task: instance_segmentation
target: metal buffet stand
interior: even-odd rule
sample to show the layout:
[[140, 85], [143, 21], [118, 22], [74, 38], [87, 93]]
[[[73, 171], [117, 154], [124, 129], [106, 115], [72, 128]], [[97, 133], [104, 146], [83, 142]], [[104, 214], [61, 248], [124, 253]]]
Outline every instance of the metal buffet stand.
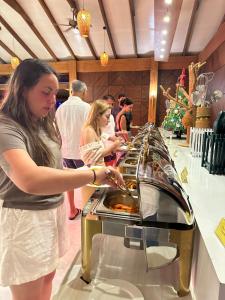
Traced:
[[[144, 254], [146, 258], [146, 271], [156, 268], [161, 268], [177, 260], [179, 265], [177, 294], [182, 297], [189, 293], [189, 288], [193, 247], [193, 238], [195, 226], [195, 221], [190, 203], [186, 194], [179, 182], [176, 170], [173, 162], [170, 157], [165, 144], [157, 128], [152, 125], [147, 123], [139, 132], [133, 140], [129, 150], [119, 164], [118, 167], [123, 176], [127, 186], [131, 192], [131, 196], [118, 189], [112, 188], [102, 188], [95, 192], [88, 202], [83, 211], [82, 220], [82, 261], [83, 279], [89, 283], [91, 279], [90, 274], [92, 247], [92, 239], [94, 235], [101, 233], [116, 236], [124, 237], [124, 246], [128, 248], [140, 249]], [[156, 262], [153, 255], [159, 249], [162, 254], [162, 249], [166, 249], [167, 255], [169, 250], [169, 258], [163, 262]]]

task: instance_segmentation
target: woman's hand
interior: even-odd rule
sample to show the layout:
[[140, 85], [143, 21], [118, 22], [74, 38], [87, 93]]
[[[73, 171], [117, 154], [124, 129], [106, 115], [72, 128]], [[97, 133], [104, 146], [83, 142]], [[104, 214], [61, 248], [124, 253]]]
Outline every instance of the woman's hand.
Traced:
[[116, 139], [114, 143], [113, 142], [114, 146], [114, 151], [115, 151], [120, 148], [121, 144], [121, 143], [120, 139]]
[[105, 183], [115, 187], [118, 185], [123, 186], [125, 185], [122, 175], [115, 169], [113, 167], [109, 166], [110, 167], [101, 167], [97, 169], [95, 169], [96, 177], [96, 185], [101, 185], [99, 184]]

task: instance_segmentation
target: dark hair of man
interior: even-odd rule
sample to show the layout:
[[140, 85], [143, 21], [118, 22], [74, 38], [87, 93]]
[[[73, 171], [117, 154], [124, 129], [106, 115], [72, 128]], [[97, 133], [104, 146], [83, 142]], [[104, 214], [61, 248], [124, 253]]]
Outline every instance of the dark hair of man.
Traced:
[[10, 124], [15, 124], [18, 128], [18, 123], [27, 134], [29, 138], [29, 142], [33, 156], [34, 161], [40, 165], [53, 166], [53, 155], [48, 147], [39, 136], [39, 130], [43, 129], [50, 139], [51, 139], [59, 144], [61, 143], [60, 135], [55, 120], [55, 112], [49, 113], [46, 117], [42, 118], [36, 122], [32, 119], [32, 115], [27, 104], [27, 100], [24, 95], [24, 90], [29, 90], [35, 86], [43, 75], [52, 74], [57, 75], [55, 71], [48, 65], [37, 59], [26, 59], [19, 64], [12, 76], [9, 83], [9, 89], [1, 109], [2, 110], [0, 121]]
[[104, 95], [102, 99], [105, 100], [110, 100], [108, 99], [115, 101], [115, 98], [113, 96], [109, 94], [110, 95]]
[[121, 97], [126, 97], [126, 95], [122, 93], [118, 95], [118, 99], [123, 98]]
[[121, 100], [120, 104], [123, 108], [124, 105], [132, 105], [133, 103], [134, 102], [130, 99], [126, 97], [127, 98], [125, 98], [122, 100]]

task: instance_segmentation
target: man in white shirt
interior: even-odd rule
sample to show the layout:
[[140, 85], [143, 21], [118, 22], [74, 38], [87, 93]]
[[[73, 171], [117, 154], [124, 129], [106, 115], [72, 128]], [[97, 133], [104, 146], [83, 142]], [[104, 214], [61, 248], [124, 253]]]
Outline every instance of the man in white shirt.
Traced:
[[[57, 109], [56, 114], [57, 125], [58, 125], [62, 140], [62, 150], [63, 162], [64, 166], [68, 168], [72, 168], [76, 169], [84, 165], [83, 161], [81, 159], [79, 147], [80, 147], [80, 139], [81, 129], [85, 122], [87, 118], [90, 109], [90, 105], [82, 100], [86, 99], [85, 98], [87, 93], [87, 87], [85, 83], [76, 79], [72, 83], [72, 95]], [[74, 190], [67, 192], [69, 202], [70, 210], [69, 219], [72, 220], [76, 218], [79, 214], [81, 212], [80, 209], [76, 208], [74, 202]]]

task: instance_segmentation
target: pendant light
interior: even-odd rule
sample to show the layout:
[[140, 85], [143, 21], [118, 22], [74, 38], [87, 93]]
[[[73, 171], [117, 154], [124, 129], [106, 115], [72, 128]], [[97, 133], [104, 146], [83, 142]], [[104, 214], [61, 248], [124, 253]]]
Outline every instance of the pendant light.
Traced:
[[109, 58], [108, 54], [105, 52], [105, 32], [106, 28], [105, 26], [103, 27], [104, 33], [104, 52], [101, 53], [100, 58], [101, 66], [106, 66], [108, 64]]
[[77, 23], [79, 32], [82, 37], [88, 37], [90, 29], [91, 23], [91, 16], [89, 12], [84, 9], [84, 0], [83, 2], [83, 8], [78, 12], [77, 17]]
[[11, 65], [13, 69], [17, 69], [16, 68], [20, 63], [20, 62], [18, 58], [19, 57], [13, 56], [11, 58]]
[[[11, 63], [11, 67], [12, 65], [13, 70], [16, 69], [16, 68], [20, 63], [19, 59], [17, 58], [19, 57], [13, 56], [12, 56], [10, 61]], [[13, 39], [13, 50], [15, 53], [14, 40], [14, 36]]]

